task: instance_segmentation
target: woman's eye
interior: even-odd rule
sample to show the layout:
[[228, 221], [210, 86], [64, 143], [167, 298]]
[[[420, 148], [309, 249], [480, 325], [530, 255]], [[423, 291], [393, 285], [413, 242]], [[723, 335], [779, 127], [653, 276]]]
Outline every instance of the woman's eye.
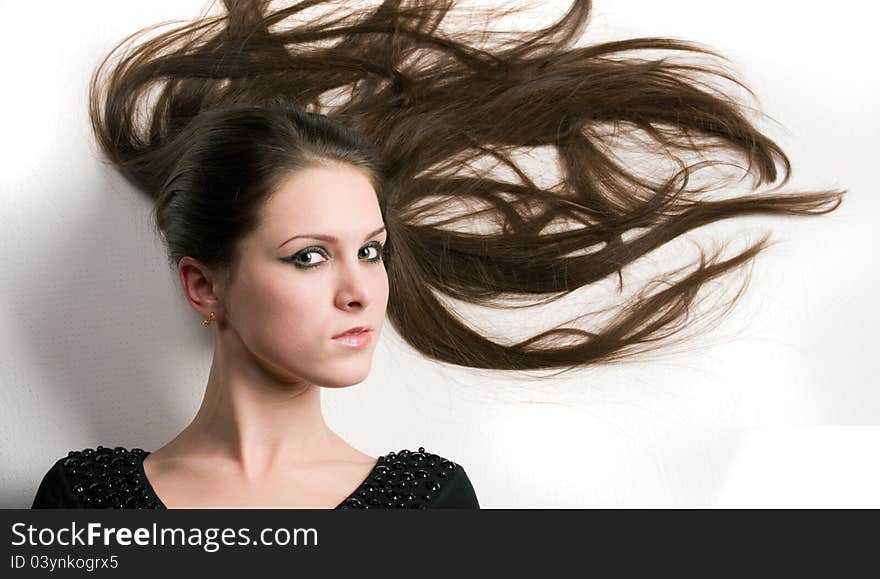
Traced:
[[379, 258], [381, 258], [381, 245], [369, 245], [364, 248], [369, 252], [371, 249], [376, 251], [373, 257], [369, 257], [367, 261], [374, 261]]
[[293, 257], [297, 265], [302, 264], [311, 267], [313, 267], [316, 262], [311, 261], [308, 259], [310, 255], [316, 254], [314, 255], [325, 253], [317, 248], [308, 248], [302, 251], [295, 255]]

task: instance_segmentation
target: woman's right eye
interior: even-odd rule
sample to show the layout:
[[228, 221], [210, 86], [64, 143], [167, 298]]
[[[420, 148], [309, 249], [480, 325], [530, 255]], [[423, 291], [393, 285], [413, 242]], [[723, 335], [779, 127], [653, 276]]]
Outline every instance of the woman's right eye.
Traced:
[[311, 254], [324, 254], [323, 250], [317, 247], [308, 247], [293, 255], [284, 260], [294, 264], [295, 266], [308, 269], [316, 267], [322, 262], [317, 262], [309, 261], [308, 258]]

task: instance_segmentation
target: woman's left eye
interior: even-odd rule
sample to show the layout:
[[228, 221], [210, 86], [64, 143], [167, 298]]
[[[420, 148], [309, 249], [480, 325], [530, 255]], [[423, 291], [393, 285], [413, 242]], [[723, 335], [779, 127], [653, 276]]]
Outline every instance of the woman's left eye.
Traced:
[[[312, 264], [304, 263], [300, 258], [306, 258], [313, 253], [327, 256], [326, 250], [319, 246], [312, 246], [306, 248], [287, 258], [281, 258], [285, 261], [292, 263], [297, 267], [303, 269], [311, 269], [319, 267], [323, 262], [319, 262]], [[363, 247], [362, 249], [376, 249], [375, 257], [365, 259], [371, 263], [377, 263], [382, 261], [383, 251], [383, 244], [379, 242], [374, 242]]]

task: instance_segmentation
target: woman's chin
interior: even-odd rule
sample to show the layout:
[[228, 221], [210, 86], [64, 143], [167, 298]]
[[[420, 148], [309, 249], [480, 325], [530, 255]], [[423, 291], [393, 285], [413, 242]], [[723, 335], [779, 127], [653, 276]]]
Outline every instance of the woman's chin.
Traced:
[[314, 383], [323, 387], [330, 388], [343, 388], [359, 384], [365, 380], [369, 376], [370, 366], [368, 365], [363, 368], [353, 368], [349, 370], [341, 371]]

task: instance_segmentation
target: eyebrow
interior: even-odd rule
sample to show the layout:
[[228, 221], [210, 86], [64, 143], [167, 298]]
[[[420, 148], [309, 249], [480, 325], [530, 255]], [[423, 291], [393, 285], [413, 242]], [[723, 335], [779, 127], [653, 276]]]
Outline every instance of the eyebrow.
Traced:
[[[280, 245], [279, 248], [291, 241], [298, 238], [318, 239], [330, 242], [338, 243], [339, 239], [335, 236], [315, 233], [309, 233], [307, 234], [302, 234], [291, 237]], [[365, 241], [385, 230], [386, 226], [383, 225], [366, 236], [364, 240]]]

